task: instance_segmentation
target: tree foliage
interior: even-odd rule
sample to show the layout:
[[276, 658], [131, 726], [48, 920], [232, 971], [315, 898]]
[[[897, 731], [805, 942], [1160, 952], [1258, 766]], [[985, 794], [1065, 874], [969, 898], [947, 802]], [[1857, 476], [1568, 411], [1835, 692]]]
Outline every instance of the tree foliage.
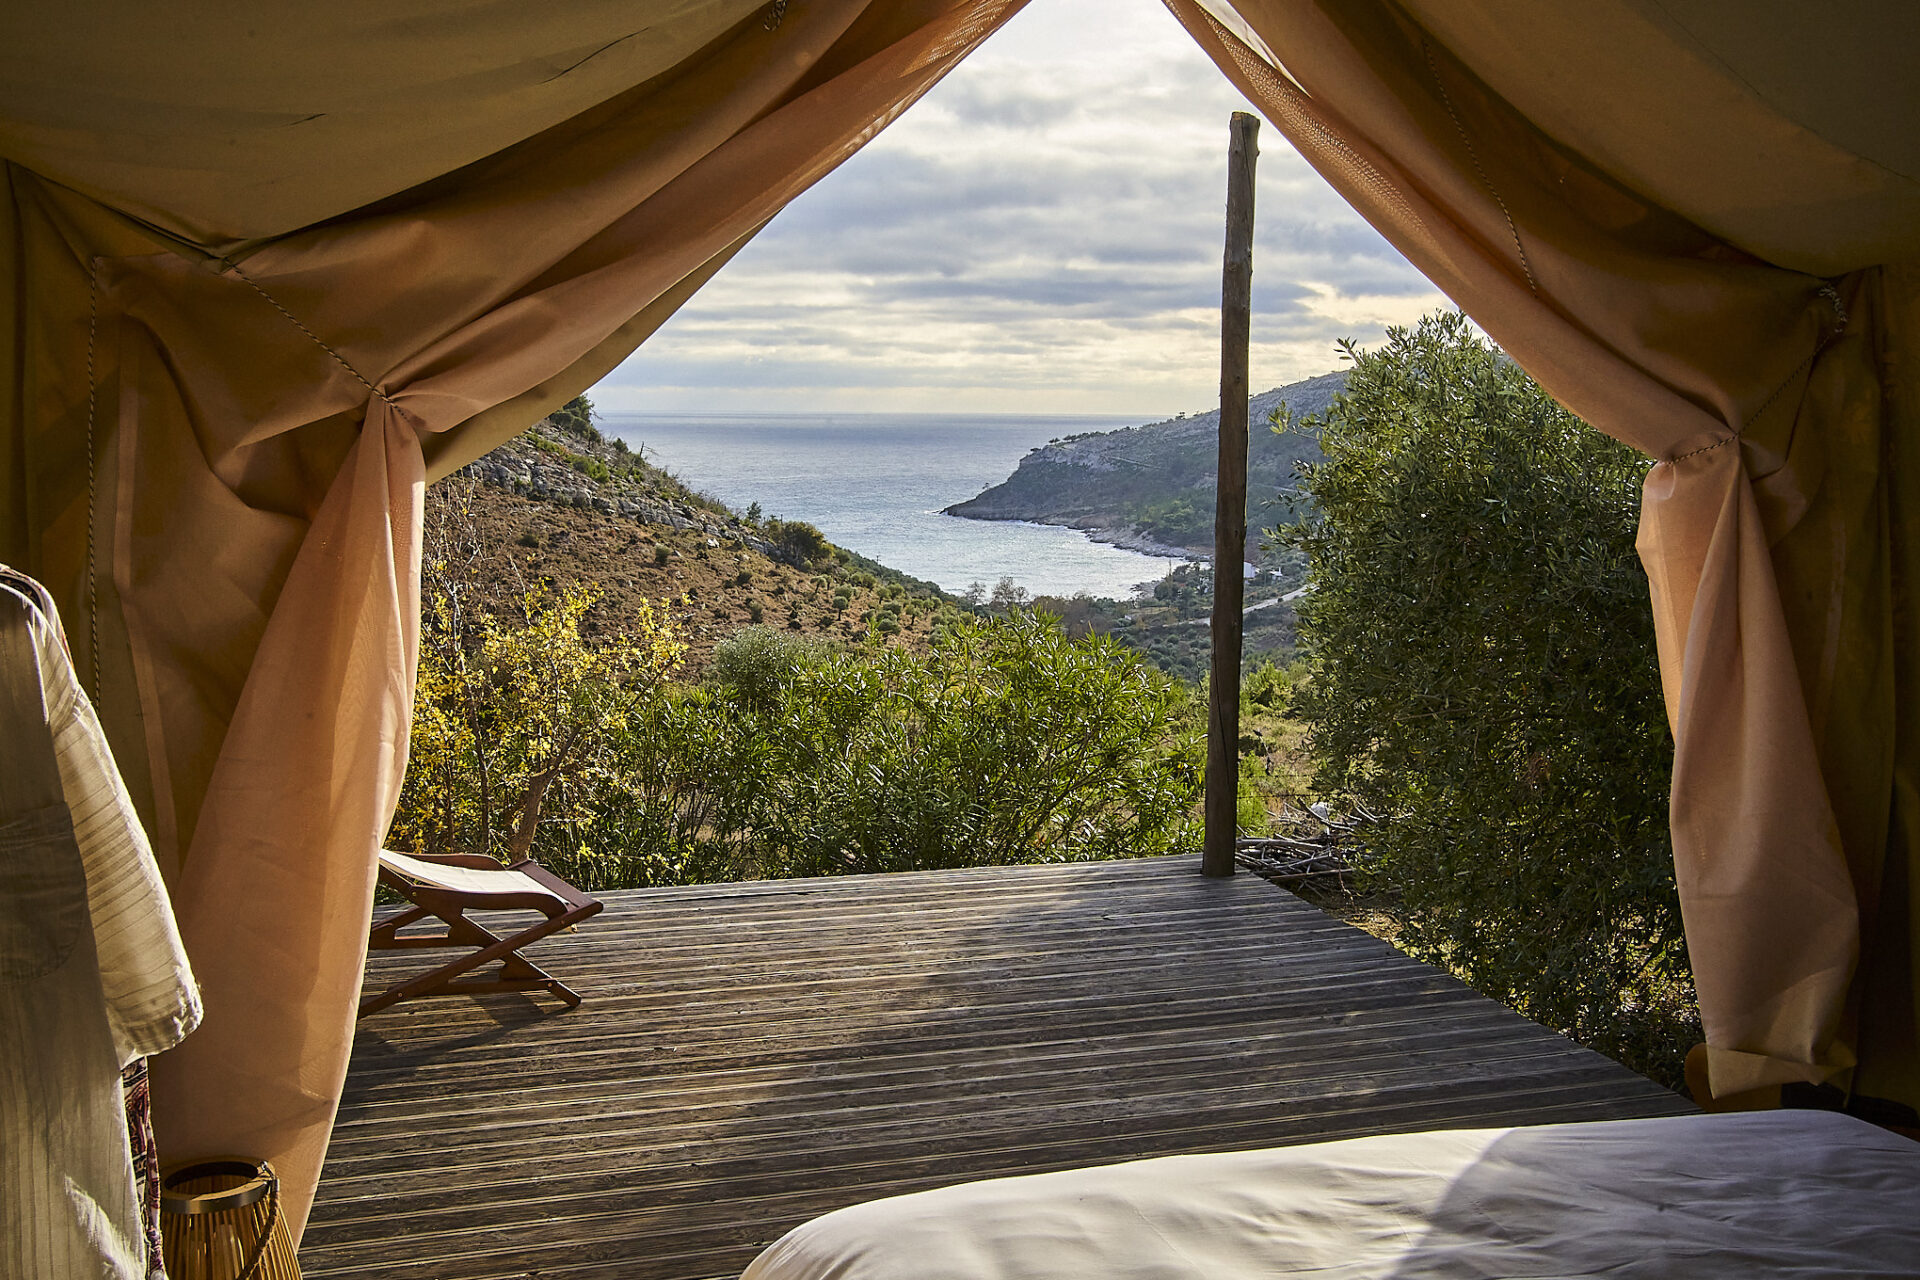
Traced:
[[1050, 620], [1020, 616], [947, 627], [926, 655], [872, 645], [836, 651], [762, 627], [743, 630], [701, 686], [670, 685], [623, 725], [617, 761], [565, 856], [567, 872], [599, 887], [736, 878], [911, 870], [1168, 853], [1187, 844], [1202, 760], [1195, 717], [1183, 690], [1107, 640], [1068, 640]]
[[553, 420], [585, 437], [597, 441], [603, 438], [593, 423], [595, 412], [592, 401], [584, 395], [578, 395], [550, 415]]
[[773, 558], [803, 569], [832, 560], [834, 549], [817, 527], [804, 521], [771, 519], [764, 522], [761, 527], [769, 541]]
[[671, 626], [643, 599], [637, 608], [637, 633], [590, 646], [581, 634], [581, 620], [599, 597], [590, 589], [570, 588], [554, 596], [540, 588], [527, 592], [519, 619], [502, 619], [482, 610], [462, 612], [454, 595], [432, 597], [423, 630], [408, 773], [392, 840], [422, 852], [488, 852], [512, 862], [531, 853], [553, 796], [575, 806], [608, 776], [612, 749], [641, 707], [680, 663], [685, 647]]
[[1368, 354], [1345, 347], [1352, 366], [1344, 396], [1316, 424], [1327, 460], [1302, 469], [1311, 507], [1283, 534], [1308, 554], [1313, 589], [1299, 609], [1311, 676], [1293, 700], [1318, 763], [1317, 786], [1378, 816], [1368, 835], [1372, 875], [1396, 894], [1405, 913], [1403, 943], [1530, 1016], [1668, 1081], [1678, 1079], [1678, 1054], [1696, 1035], [1668, 838], [1666, 800], [1671, 754], [1655, 658], [1646, 579], [1634, 553], [1638, 489], [1647, 461], [1569, 415], [1456, 315], [1436, 315]]
[[[506, 859], [530, 854], [589, 889], [753, 877], [882, 871], [1154, 854], [1186, 845], [1200, 775], [1199, 724], [1183, 688], [1103, 638], [1069, 639], [1053, 620], [1019, 612], [999, 620], [952, 619], [922, 655], [876, 643], [848, 649], [767, 627], [749, 627], [719, 646], [705, 683], [672, 681], [685, 647], [664, 612], [643, 608], [635, 635], [588, 643], [580, 625], [595, 601], [594, 591], [529, 592], [519, 615], [501, 618], [472, 609], [474, 548], [458, 502], [430, 532], [423, 584], [425, 618], [411, 762], [390, 844], [425, 852], [489, 852]], [[876, 633], [925, 603], [892, 583], [874, 616]]]
[[1069, 640], [1052, 619], [1018, 614], [946, 630], [924, 657], [893, 648], [849, 652], [825, 663], [797, 666], [775, 712], [747, 730], [767, 751], [766, 803], [754, 839], [763, 855], [791, 874], [912, 870], [999, 863], [1066, 861], [1168, 853], [1187, 844], [1202, 757], [1184, 688], [1154, 672], [1129, 651], [1099, 636]]
[[765, 626], [747, 626], [716, 646], [707, 675], [708, 682], [727, 693], [730, 701], [753, 711], [771, 711], [803, 668], [820, 664], [833, 654], [833, 646], [823, 638], [791, 634]]

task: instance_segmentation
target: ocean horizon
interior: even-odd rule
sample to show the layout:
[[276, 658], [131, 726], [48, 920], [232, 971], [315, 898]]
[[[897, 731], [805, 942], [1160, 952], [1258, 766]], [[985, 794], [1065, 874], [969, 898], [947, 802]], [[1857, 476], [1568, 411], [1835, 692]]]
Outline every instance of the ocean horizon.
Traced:
[[941, 513], [1007, 478], [1029, 451], [1059, 437], [1136, 425], [1152, 420], [1149, 416], [898, 413], [689, 413], [666, 411], [596, 411], [598, 425], [696, 489], [742, 512], [756, 502], [765, 516], [812, 522], [833, 542], [958, 594], [977, 581], [990, 589], [1004, 576], [1035, 595], [1071, 595], [1079, 591], [1123, 600], [1134, 585], [1159, 579], [1184, 558], [1157, 557], [1092, 541], [1079, 530], [1030, 523], [968, 520]]

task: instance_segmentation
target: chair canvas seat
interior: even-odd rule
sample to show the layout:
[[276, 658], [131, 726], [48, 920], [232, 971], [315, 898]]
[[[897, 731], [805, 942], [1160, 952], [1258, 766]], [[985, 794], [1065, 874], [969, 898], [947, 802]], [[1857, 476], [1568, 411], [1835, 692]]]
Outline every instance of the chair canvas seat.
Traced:
[[525, 873], [502, 866], [494, 870], [482, 870], [434, 863], [409, 855], [382, 850], [378, 853], [380, 866], [406, 878], [411, 883], [426, 888], [486, 896], [514, 893], [533, 893], [561, 899]]
[[[381, 850], [378, 857], [380, 882], [413, 903], [411, 907], [372, 925], [368, 950], [466, 947], [472, 953], [360, 1001], [359, 1017], [409, 998], [545, 989], [573, 1008], [582, 1003], [579, 994], [519, 953], [520, 948], [598, 913], [603, 905], [529, 859], [505, 868], [491, 858], [468, 855], [422, 857]], [[544, 918], [518, 932], [501, 936], [468, 918], [467, 911], [527, 910], [537, 912]], [[402, 930], [431, 917], [445, 923], [444, 932], [402, 935]], [[490, 975], [463, 976], [497, 960], [500, 966]]]

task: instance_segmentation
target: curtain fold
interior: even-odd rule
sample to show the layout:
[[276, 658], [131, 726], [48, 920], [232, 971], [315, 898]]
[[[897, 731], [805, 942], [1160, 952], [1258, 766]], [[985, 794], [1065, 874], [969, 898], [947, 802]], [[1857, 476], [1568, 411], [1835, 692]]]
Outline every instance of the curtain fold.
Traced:
[[196, 246], [11, 164], [0, 246], [31, 286], [0, 304], [0, 331], [20, 335], [5, 426], [6, 558], [46, 574], [76, 619], [98, 612], [103, 705], [114, 741], [135, 740], [148, 782], [141, 796], [209, 1010], [201, 1031], [155, 1063], [155, 1126], [169, 1161], [240, 1151], [275, 1162], [296, 1239], [312, 1199], [351, 1044], [377, 850], [404, 774], [418, 623], [419, 522], [423, 482], [505, 440], [619, 362], [792, 198], [859, 148], [1020, 7], [1020, 0], [816, 0], [760, 9], [670, 69], [524, 141], [364, 209], [280, 236]]
[[[1915, 532], [1891, 515], [1887, 459], [1914, 425], [1881, 394], [1890, 370], [1914, 357], [1913, 330], [1888, 328], [1880, 252], [1915, 248], [1908, 220], [1913, 181], [1847, 155], [1714, 77], [1725, 70], [1626, 0], [1604, 0], [1580, 14], [1488, 5], [1432, 9], [1452, 48], [1389, 2], [1166, 0], [1183, 25], [1327, 180], [1570, 410], [1659, 460], [1647, 479], [1640, 546], [1648, 570], [1676, 760], [1672, 803], [1676, 867], [1706, 1033], [1710, 1090], [1719, 1098], [1828, 1079], [1916, 1105], [1913, 991], [1916, 956], [1904, 912], [1914, 854], [1910, 820], [1889, 842], [1896, 764], [1914, 735], [1894, 714], [1915, 654], [1892, 571]], [[1765, 163], [1681, 165], [1635, 138], [1669, 91], [1695, 111], [1669, 132], [1746, 148], [1769, 130], [1781, 143]], [[1603, 43], [1602, 70], [1548, 55], [1586, 39]], [[1657, 84], [1645, 67], [1694, 65], [1688, 84]], [[1776, 264], [1755, 249], [1844, 273], [1829, 280]], [[1492, 89], [1471, 67], [1496, 73], [1532, 116]], [[1622, 153], [1645, 161], [1623, 176], [1607, 166]], [[1716, 235], [1674, 211], [1715, 214]], [[1881, 889], [1897, 881], [1902, 909], [1885, 908]], [[1789, 230], [1803, 240], [1797, 255], [1780, 249]], [[1871, 41], [1865, 20], [1848, 33]]]
[[371, 853], [382, 841], [403, 781], [417, 653], [420, 543], [424, 474], [416, 425], [385, 400], [376, 401], [298, 551], [255, 653], [206, 790], [191, 851], [177, 878], [179, 924], [201, 979], [207, 1012], [201, 1031], [165, 1057], [154, 1095], [158, 1138], [170, 1161], [221, 1151], [260, 1153], [272, 1160], [286, 1188], [284, 1204], [297, 1238], [318, 1178], [351, 1044], [374, 881]]

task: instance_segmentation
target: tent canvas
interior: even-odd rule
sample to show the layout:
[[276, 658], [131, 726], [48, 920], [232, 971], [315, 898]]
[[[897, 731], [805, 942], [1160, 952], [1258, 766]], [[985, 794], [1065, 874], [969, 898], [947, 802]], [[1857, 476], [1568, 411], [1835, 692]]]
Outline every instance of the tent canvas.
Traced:
[[[787, 202], [865, 143], [1020, 7], [1020, 0], [598, 0], [564, 9], [459, 1], [168, 8], [79, 0], [0, 15], [0, 254], [9, 287], [0, 298], [0, 555], [51, 585], [173, 890], [208, 1010], [205, 1028], [157, 1065], [156, 1116], [170, 1156], [249, 1150], [281, 1167], [296, 1227], [318, 1173], [350, 1043], [374, 861], [404, 770], [416, 647], [421, 489], [587, 387], [640, 343]], [[1915, 353], [1920, 350], [1920, 87], [1904, 63], [1920, 19], [1886, 0], [1836, 15], [1774, 0], [1605, 0], [1547, 7], [1513, 0], [1166, 0], [1186, 29], [1327, 180], [1574, 412], [1654, 456], [1642, 526], [1676, 752], [1673, 838], [1716, 1095], [1833, 1079], [1869, 1095], [1920, 1103], [1916, 1017], [1917, 659], [1906, 581], [1915, 540]]]

